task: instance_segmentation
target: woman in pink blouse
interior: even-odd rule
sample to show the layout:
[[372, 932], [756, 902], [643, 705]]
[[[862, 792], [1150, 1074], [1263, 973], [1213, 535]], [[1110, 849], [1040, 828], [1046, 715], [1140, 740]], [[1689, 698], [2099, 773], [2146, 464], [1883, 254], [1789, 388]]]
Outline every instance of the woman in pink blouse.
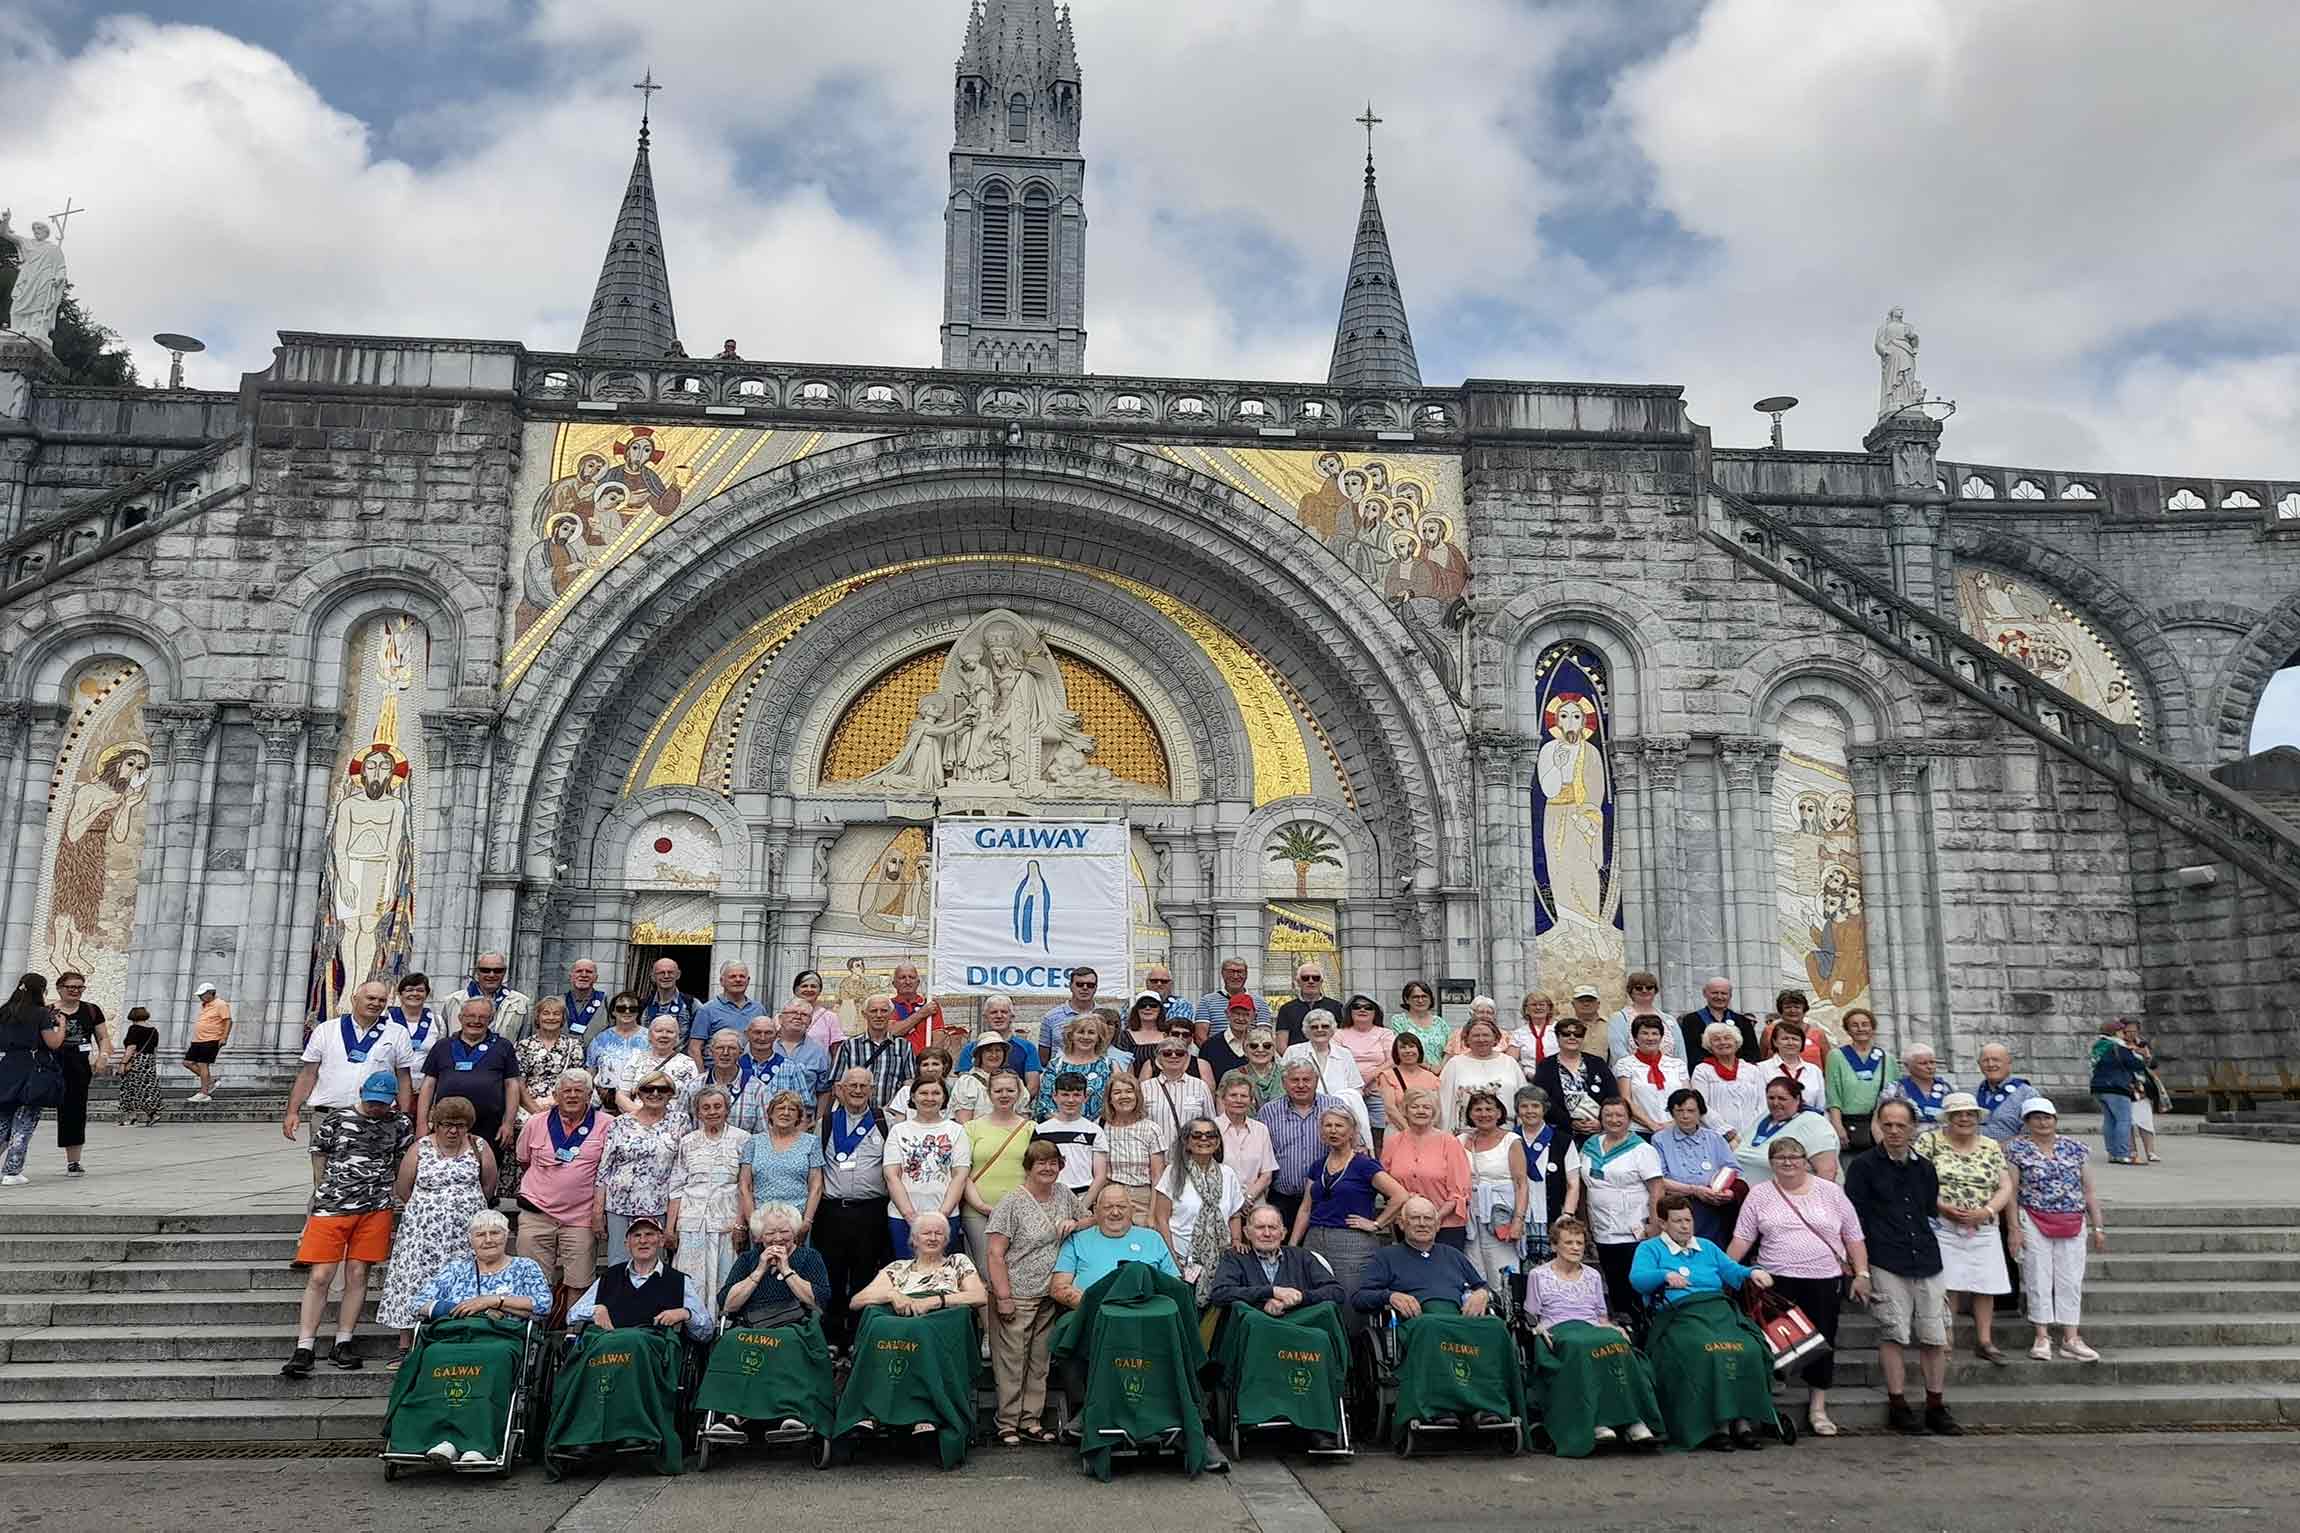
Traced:
[[1469, 1195], [1473, 1176], [1467, 1153], [1458, 1138], [1437, 1128], [1439, 1109], [1437, 1092], [1417, 1090], [1407, 1092], [1402, 1101], [1403, 1125], [1392, 1125], [1383, 1138], [1381, 1166], [1411, 1194], [1428, 1198], [1441, 1212], [1437, 1241], [1466, 1251]]
[[1726, 1255], [1736, 1262], [1747, 1258], [1753, 1246], [1761, 1246], [1764, 1269], [1774, 1276], [1774, 1291], [1795, 1302], [1830, 1345], [1802, 1366], [1801, 1376], [1810, 1390], [1808, 1420], [1816, 1436], [1834, 1437], [1839, 1431], [1826, 1413], [1826, 1391], [1832, 1384], [1843, 1277], [1852, 1273], [1851, 1293], [1856, 1302], [1868, 1302], [1869, 1270], [1865, 1236], [1851, 1202], [1837, 1183], [1813, 1174], [1804, 1145], [1785, 1135], [1774, 1138], [1767, 1149], [1770, 1181], [1753, 1189], [1742, 1207]]

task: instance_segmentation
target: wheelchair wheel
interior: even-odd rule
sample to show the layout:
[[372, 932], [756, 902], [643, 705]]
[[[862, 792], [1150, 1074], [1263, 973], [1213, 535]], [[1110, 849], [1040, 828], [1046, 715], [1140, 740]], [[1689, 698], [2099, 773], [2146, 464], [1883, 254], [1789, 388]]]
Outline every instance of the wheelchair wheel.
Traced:
[[814, 1469], [821, 1470], [829, 1468], [833, 1458], [833, 1441], [828, 1435], [814, 1437], [810, 1453], [811, 1459]]
[[384, 1477], [387, 1483], [394, 1481], [399, 1478], [402, 1467], [399, 1463], [386, 1461], [383, 1466]]
[[1243, 1444], [1245, 1437], [1245, 1429], [1237, 1412], [1233, 1409], [1229, 1414], [1228, 1430], [1229, 1456], [1233, 1461], [1243, 1458]]
[[1794, 1446], [1798, 1440], [1799, 1432], [1794, 1419], [1793, 1411], [1781, 1410], [1775, 1412], [1776, 1428], [1781, 1441], [1786, 1446]]
[[698, 1473], [706, 1472], [710, 1465], [713, 1445], [709, 1436], [707, 1433], [701, 1435], [694, 1450], [695, 1468]]
[[1525, 1429], [1522, 1420], [1514, 1423], [1515, 1429], [1506, 1437], [1502, 1451], [1502, 1457], [1509, 1458], [1519, 1456], [1523, 1450], [1525, 1435]]

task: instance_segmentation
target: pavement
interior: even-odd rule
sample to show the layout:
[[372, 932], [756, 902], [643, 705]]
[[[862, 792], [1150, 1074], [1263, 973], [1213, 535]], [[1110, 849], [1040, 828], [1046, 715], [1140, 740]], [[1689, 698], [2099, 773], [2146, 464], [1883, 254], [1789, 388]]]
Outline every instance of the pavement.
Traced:
[[504, 1480], [421, 1477], [386, 1484], [374, 1461], [279, 1459], [125, 1464], [72, 1462], [0, 1466], [5, 1526], [161, 1526], [190, 1533], [308, 1533], [315, 1526], [414, 1533], [621, 1533], [722, 1533], [747, 1526], [880, 1527], [931, 1525], [1019, 1533], [1074, 1533], [1104, 1512], [1133, 1530], [1189, 1530], [1193, 1533], [1448, 1533], [1570, 1522], [1576, 1533], [1778, 1533], [1787, 1516], [1816, 1526], [1943, 1529], [1953, 1533], [2148, 1533], [2173, 1525], [2197, 1533], [2275, 1527], [2300, 1495], [2300, 1464], [2288, 1433], [1937, 1439], [1847, 1438], [1755, 1454], [1696, 1454], [1576, 1465], [1542, 1457], [1400, 1459], [1378, 1452], [1330, 1468], [1250, 1459], [1232, 1474], [1189, 1481], [1167, 1468], [1122, 1468], [1114, 1486], [1094, 1485], [1047, 1450], [985, 1451], [956, 1471], [874, 1462], [866, 1469], [815, 1471], [786, 1459], [744, 1458], [670, 1480], [641, 1473], [551, 1482], [531, 1468]]

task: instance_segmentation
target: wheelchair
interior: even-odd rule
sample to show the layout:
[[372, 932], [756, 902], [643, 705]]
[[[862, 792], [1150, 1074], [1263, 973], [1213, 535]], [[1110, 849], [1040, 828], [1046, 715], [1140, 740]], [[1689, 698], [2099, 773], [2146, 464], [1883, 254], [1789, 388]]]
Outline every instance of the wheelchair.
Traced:
[[[1736, 1295], [1728, 1294], [1708, 1296], [1720, 1300], [1749, 1327], [1748, 1342], [1765, 1361], [1768, 1402], [1772, 1419], [1768, 1430], [1783, 1446], [1794, 1446], [1800, 1436], [1793, 1410], [1783, 1409], [1771, 1394], [1778, 1377], [1769, 1349], [1753, 1322], [1748, 1320]], [[1665, 1305], [1658, 1293], [1631, 1311], [1631, 1333], [1639, 1350], [1655, 1361], [1654, 1383], [1666, 1415], [1669, 1411], [1671, 1392], [1667, 1382], [1669, 1376], [1659, 1364], [1655, 1349]]]
[[1191, 1286], [1139, 1262], [1125, 1262], [1086, 1291], [1078, 1308], [1058, 1322], [1050, 1342], [1053, 1388], [1061, 1400], [1064, 1440], [1077, 1442], [1082, 1469], [1099, 1480], [1110, 1480], [1115, 1462], [1177, 1457], [1188, 1473], [1226, 1472], [1228, 1465], [1206, 1433], [1208, 1361], [1199, 1327], [1199, 1314]]
[[964, 1307], [904, 1317], [883, 1306], [869, 1309], [848, 1357], [831, 1434], [830, 1453], [835, 1462], [849, 1462], [861, 1446], [933, 1440], [944, 1469], [957, 1468], [984, 1437], [980, 1407], [979, 1327], [973, 1311]]
[[[1213, 1346], [1214, 1376], [1207, 1392], [1209, 1422], [1234, 1459], [1242, 1457], [1248, 1441], [1273, 1442], [1308, 1431], [1319, 1432], [1330, 1418], [1333, 1445], [1307, 1447], [1307, 1456], [1320, 1461], [1343, 1461], [1356, 1456], [1351, 1424], [1351, 1384], [1354, 1365], [1341, 1316], [1331, 1303], [1306, 1307], [1278, 1320], [1233, 1306], [1218, 1320]], [[1242, 1333], [1246, 1327], [1283, 1327], [1301, 1333], [1292, 1344], [1249, 1349]], [[1319, 1387], [1321, 1377], [1333, 1389], [1331, 1418], [1325, 1413], [1323, 1400], [1284, 1401], [1288, 1394], [1298, 1398]], [[1263, 1391], [1261, 1405], [1242, 1405], [1242, 1399]]]
[[[1427, 1418], [1402, 1418], [1400, 1412], [1405, 1386], [1405, 1328], [1394, 1311], [1386, 1309], [1370, 1317], [1357, 1371], [1363, 1435], [1378, 1441], [1386, 1440], [1402, 1458], [1420, 1451], [1498, 1446], [1504, 1457], [1520, 1454], [1537, 1423], [1524, 1403], [1523, 1381], [1534, 1340], [1522, 1323], [1522, 1313], [1505, 1286], [1494, 1290], [1488, 1317], [1500, 1321], [1508, 1347], [1500, 1396], [1458, 1412]], [[1452, 1306], [1439, 1304], [1427, 1308], [1424, 1313], [1445, 1316], [1459, 1313]], [[1456, 1377], [1469, 1382], [1467, 1360], [1456, 1367]], [[1480, 1423], [1468, 1418], [1474, 1413], [1490, 1414], [1495, 1420]]]
[[[538, 1458], [548, 1422], [551, 1378], [556, 1357], [547, 1328], [535, 1318], [471, 1317], [420, 1321], [408, 1359], [396, 1377], [387, 1415], [384, 1450], [379, 1454], [387, 1482], [414, 1468], [435, 1468], [463, 1474], [507, 1475], [521, 1458]], [[488, 1373], [509, 1363], [515, 1370], [497, 1407], [500, 1417], [466, 1429], [456, 1419], [472, 1406], [487, 1407]], [[436, 1446], [452, 1444], [459, 1434], [467, 1446], [459, 1452], [441, 1456]]]
[[[647, 1455], [659, 1473], [678, 1474], [684, 1467], [684, 1446], [695, 1439], [693, 1402], [699, 1383], [701, 1350], [690, 1342], [684, 1329], [651, 1326], [611, 1328], [588, 1325], [566, 1331], [542, 1455], [547, 1473], [557, 1479], [571, 1467]], [[632, 1401], [630, 1392], [667, 1394], [667, 1399]], [[596, 1385], [587, 1375], [598, 1372]]]
[[695, 1397], [694, 1468], [706, 1471], [716, 1453], [747, 1446], [775, 1448], [803, 1447], [816, 1469], [828, 1468], [833, 1457], [832, 1410], [838, 1380], [817, 1320], [810, 1316], [803, 1324], [762, 1329], [739, 1328], [722, 1318], [717, 1339], [706, 1359]]

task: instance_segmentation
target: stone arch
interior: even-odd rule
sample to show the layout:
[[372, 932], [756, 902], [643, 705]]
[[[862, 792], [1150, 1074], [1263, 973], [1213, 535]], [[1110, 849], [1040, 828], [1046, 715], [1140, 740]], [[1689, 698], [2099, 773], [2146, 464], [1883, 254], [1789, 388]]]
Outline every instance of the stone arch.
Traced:
[[[1614, 667], [1608, 706], [1618, 732], [1622, 721], [1631, 723], [1630, 737], [1658, 732], [1664, 728], [1658, 697], [1647, 694], [1643, 679], [1659, 673], [1660, 656], [1674, 651], [1676, 640], [1666, 619], [1653, 604], [1631, 590], [1604, 582], [1577, 582], [1572, 594], [1562, 600], [1551, 593], [1525, 593], [1500, 608], [1486, 621], [1492, 664], [1507, 667], [1508, 697], [1524, 692], [1520, 671], [1553, 643], [1570, 639], [1587, 643], [1603, 652]], [[1492, 728], [1511, 728], [1511, 718], [1493, 719]]]
[[2072, 556], [2003, 529], [1960, 526], [1950, 531], [1950, 546], [1957, 560], [1993, 567], [2036, 584], [2100, 630], [2106, 643], [2133, 668], [2140, 695], [2138, 700], [2154, 727], [2155, 737], [2176, 752], [2190, 740], [2198, 720], [2195, 692], [2156, 614], [2136, 600], [2111, 578]]
[[597, 887], [617, 883], [622, 878], [623, 851], [631, 836], [655, 813], [674, 811], [691, 813], [709, 822], [720, 837], [722, 862], [721, 894], [755, 892], [764, 888], [758, 870], [754, 868], [748, 827], [728, 799], [699, 788], [673, 785], [644, 789], [619, 802], [601, 817], [582, 846], [582, 857], [569, 872], [574, 879]]
[[2253, 720], [2270, 679], [2300, 654], [2300, 595], [2254, 621], [2213, 682], [2211, 713], [2199, 724], [2199, 746], [2212, 761], [2236, 760], [2249, 754]]
[[202, 695], [207, 650], [198, 628], [173, 609], [129, 593], [108, 593], [101, 599], [76, 591], [25, 611], [14, 624], [18, 640], [10, 657], [0, 661], [0, 679], [29, 702], [57, 704], [66, 698], [68, 680], [93, 659], [111, 654], [137, 663], [147, 675], [152, 703], [192, 701]]
[[1386, 894], [1381, 883], [1383, 869], [1377, 843], [1362, 820], [1328, 800], [1307, 796], [1296, 796], [1272, 801], [1256, 810], [1239, 825], [1226, 852], [1231, 864], [1227, 871], [1228, 887], [1240, 890], [1259, 887], [1264, 871], [1259, 855], [1270, 834], [1281, 825], [1297, 820], [1312, 822], [1335, 833], [1347, 856], [1346, 899], [1355, 900], [1376, 899]]
[[368, 547], [348, 550], [318, 562], [284, 586], [276, 600], [278, 609], [293, 614], [279, 643], [290, 678], [297, 678], [313, 705], [328, 706], [339, 691], [343, 641], [363, 618], [391, 610], [408, 610], [422, 618], [432, 641], [431, 685], [435, 696], [447, 703], [492, 692], [499, 641], [499, 603], [457, 566], [421, 549]]
[[1747, 701], [1752, 732], [1766, 734], [1787, 703], [1798, 698], [1822, 701], [1843, 715], [1854, 744], [1919, 737], [1926, 729], [1925, 709], [1904, 669], [1862, 644], [1851, 656], [1844, 641], [1818, 636], [1790, 643], [1769, 645], [1755, 653], [1735, 675], [1734, 692]]
[[[631, 677], [633, 657], [660, 643], [687, 610], [721, 588], [742, 591], [754, 605], [885, 565], [889, 556], [1027, 551], [1122, 570], [1247, 638], [1280, 667], [1311, 713], [1332, 724], [1344, 776], [1384, 809], [1387, 840], [1449, 881], [1470, 877], [1464, 729], [1427, 662], [1382, 599], [1294, 520], [1175, 462], [1100, 439], [1032, 439], [1005, 449], [997, 433], [957, 430], [869, 440], [784, 465], [703, 504], [682, 520], [682, 537], [660, 557], [627, 562], [605, 577], [588, 599], [600, 621], [560, 626], [508, 699], [507, 782], [524, 787], [525, 819], [499, 822], [491, 866], [511, 871], [524, 843], [531, 873], [546, 867], [567, 825], [570, 767], [582, 748], [578, 698], [615, 700]], [[1004, 525], [953, 513], [954, 503], [1004, 507]]]

